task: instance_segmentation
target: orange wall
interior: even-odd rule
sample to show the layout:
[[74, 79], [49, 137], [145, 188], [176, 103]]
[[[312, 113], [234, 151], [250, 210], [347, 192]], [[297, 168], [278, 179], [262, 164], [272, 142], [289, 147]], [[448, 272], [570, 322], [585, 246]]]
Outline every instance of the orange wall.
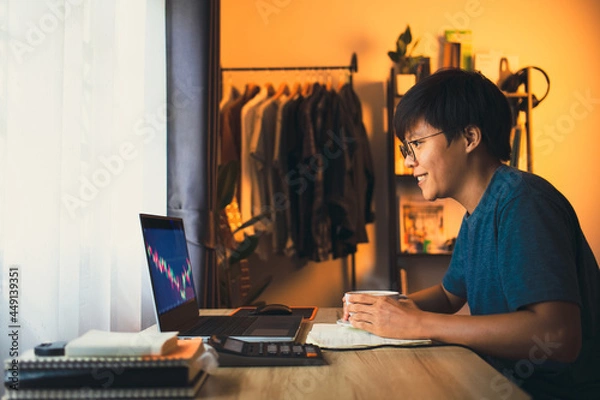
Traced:
[[[600, 186], [598, 154], [600, 147], [600, 35], [598, 24], [600, 20], [600, 2], [593, 0], [562, 1], [556, 0], [424, 0], [417, 2], [381, 0], [222, 0], [221, 57], [223, 67], [255, 66], [348, 65], [352, 51], [358, 54], [359, 72], [354, 76], [355, 88], [363, 103], [365, 122], [375, 157], [377, 180], [376, 192], [377, 223], [369, 227], [370, 244], [360, 246], [357, 258], [359, 287], [385, 287], [387, 283], [386, 233], [388, 228], [385, 213], [386, 173], [385, 155], [384, 84], [391, 64], [386, 54], [391, 49], [399, 32], [409, 23], [415, 37], [422, 37], [416, 52], [432, 57], [432, 67], [438, 67], [438, 38], [447, 28], [472, 29], [475, 52], [495, 50], [519, 57], [520, 66], [535, 65], [542, 67], [550, 76], [552, 83], [550, 95], [533, 113], [534, 150], [534, 172], [546, 178], [565, 194], [577, 211], [584, 231], [598, 259], [600, 252]], [[336, 305], [348, 282], [341, 262], [329, 262], [297, 268], [287, 265], [280, 268], [274, 282], [264, 295], [266, 301]], [[246, 80], [294, 81], [300, 75], [292, 73], [273, 73], [266, 76], [257, 73], [244, 76], [229, 74], [226, 79], [237, 83]], [[543, 95], [543, 84], [534, 79], [534, 93]]]

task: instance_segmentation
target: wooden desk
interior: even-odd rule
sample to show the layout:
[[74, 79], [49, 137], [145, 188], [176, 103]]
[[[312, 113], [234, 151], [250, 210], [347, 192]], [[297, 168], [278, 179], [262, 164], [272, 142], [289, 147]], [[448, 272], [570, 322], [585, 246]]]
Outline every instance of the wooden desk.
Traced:
[[[529, 399], [528, 395], [515, 385], [510, 382], [473, 352], [465, 348], [456, 346], [441, 347], [385, 348], [355, 351], [324, 351], [324, 356], [329, 365], [301, 367], [222, 367], [208, 378], [197, 398], [226, 399], [328, 399], [386, 399], [391, 398], [414, 399]], [[326, 308], [319, 310], [314, 322], [335, 322], [341, 316], [341, 309]], [[202, 314], [223, 314], [226, 310], [203, 310]], [[305, 338], [311, 324], [306, 324], [301, 331], [301, 338]]]

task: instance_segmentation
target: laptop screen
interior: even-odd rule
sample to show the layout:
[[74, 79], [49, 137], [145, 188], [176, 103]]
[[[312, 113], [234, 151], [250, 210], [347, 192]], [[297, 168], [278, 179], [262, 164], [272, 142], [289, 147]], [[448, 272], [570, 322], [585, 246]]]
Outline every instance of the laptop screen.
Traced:
[[188, 252], [182, 219], [142, 215], [141, 218], [145, 249], [149, 267], [157, 311], [160, 315], [190, 301], [196, 301], [195, 296], [191, 264]]

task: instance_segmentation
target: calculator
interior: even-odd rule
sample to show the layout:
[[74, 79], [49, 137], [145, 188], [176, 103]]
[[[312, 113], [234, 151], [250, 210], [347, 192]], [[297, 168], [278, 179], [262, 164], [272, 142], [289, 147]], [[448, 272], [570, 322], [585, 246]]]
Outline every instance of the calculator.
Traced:
[[327, 364], [324, 359], [321, 350], [318, 346], [310, 344], [301, 344], [293, 342], [248, 342], [226, 336], [212, 335], [207, 342], [219, 353], [219, 362], [220, 366], [234, 367], [239, 366], [300, 366], [323, 365]]

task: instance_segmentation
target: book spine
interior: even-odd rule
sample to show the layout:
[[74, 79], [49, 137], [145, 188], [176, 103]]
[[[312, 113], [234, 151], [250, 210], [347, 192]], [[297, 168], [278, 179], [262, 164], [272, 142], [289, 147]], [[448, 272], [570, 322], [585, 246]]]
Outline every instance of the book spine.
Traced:
[[193, 383], [184, 387], [162, 388], [139, 387], [137, 388], [91, 389], [87, 388], [79, 389], [35, 389], [13, 390], [7, 390], [3, 399], [79, 399], [124, 399], [128, 398], [133, 399], [193, 399], [208, 375], [204, 373], [200, 373]]
[[[122, 388], [145, 387], [171, 387], [184, 386], [189, 383], [189, 370], [185, 367], [159, 368], [112, 368], [99, 367], [90, 369], [67, 369], [19, 370], [18, 389], [41, 388]], [[5, 372], [4, 385], [8, 388], [14, 386], [10, 373]]]
[[[19, 360], [19, 370], [65, 369], [77, 369], [96, 368], [100, 367], [107, 368], [145, 368], [168, 367], [186, 366], [190, 360], [182, 359], [152, 360], [144, 360], [136, 357], [130, 358], [90, 358], [54, 359], [48, 357], [47, 359], [23, 360]], [[5, 369], [10, 366], [5, 365]]]

